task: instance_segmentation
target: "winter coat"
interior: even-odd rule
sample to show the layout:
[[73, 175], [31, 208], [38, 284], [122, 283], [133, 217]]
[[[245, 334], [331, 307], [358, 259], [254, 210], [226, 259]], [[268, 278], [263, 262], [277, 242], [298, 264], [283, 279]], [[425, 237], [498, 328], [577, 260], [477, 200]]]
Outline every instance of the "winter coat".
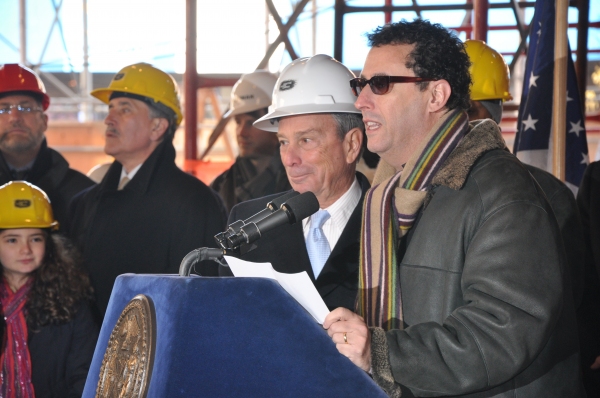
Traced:
[[[57, 152], [47, 146], [45, 139], [31, 169], [26, 175], [25, 180], [37, 186], [47, 194], [51, 202], [54, 216], [59, 222], [61, 231], [66, 232], [67, 215], [69, 203], [74, 196], [81, 191], [95, 184], [94, 182], [83, 174], [75, 170], [69, 168], [68, 162]], [[4, 184], [14, 179], [4, 159], [0, 152], [0, 185]]]
[[29, 331], [29, 349], [32, 367], [32, 381], [36, 398], [81, 398], [98, 337], [98, 326], [94, 321], [88, 304], [82, 304], [72, 320], [64, 324], [43, 326], [37, 331]]
[[[192, 250], [202, 247], [215, 247], [214, 235], [224, 230], [226, 218], [224, 206], [215, 193], [198, 179], [180, 170], [175, 163], [175, 149], [170, 141], [165, 141], [158, 146], [123, 190], [117, 190], [121, 174], [122, 165], [115, 160], [101, 183], [83, 192], [74, 199], [71, 208], [70, 236], [82, 253], [84, 266], [89, 273], [95, 292], [97, 308], [101, 317], [105, 314], [116, 276], [126, 273], [162, 274], [177, 274], [182, 258]], [[217, 276], [217, 263], [210, 265], [210, 272]]]
[[238, 157], [235, 162], [231, 167], [216, 178], [210, 185], [220, 195], [229, 211], [237, 204], [249, 200], [263, 197], [269, 195], [287, 191], [292, 188], [288, 181], [287, 175], [280, 158], [279, 151], [272, 158], [267, 168], [258, 174], [256, 168], [252, 163], [251, 159], [247, 158]]
[[428, 196], [415, 224], [399, 246], [406, 249], [399, 253], [399, 273], [405, 329], [385, 332], [377, 327], [372, 330], [372, 362], [374, 379], [381, 385], [396, 382], [391, 396], [398, 396], [398, 386], [402, 385], [403, 396], [516, 397], [582, 397], [577, 333], [573, 301], [560, 231], [552, 210], [539, 186], [518, 159], [503, 149], [485, 149], [503, 147], [504, 142], [495, 123], [487, 120], [472, 124], [470, 131], [449, 157], [435, 177]]
[[584, 385], [589, 397], [595, 397], [600, 396], [600, 370], [591, 370], [590, 366], [600, 354], [600, 161], [590, 163], [586, 170], [577, 196], [577, 201], [584, 229], [584, 239], [586, 250], [585, 273], [582, 304], [577, 311], [581, 350]]

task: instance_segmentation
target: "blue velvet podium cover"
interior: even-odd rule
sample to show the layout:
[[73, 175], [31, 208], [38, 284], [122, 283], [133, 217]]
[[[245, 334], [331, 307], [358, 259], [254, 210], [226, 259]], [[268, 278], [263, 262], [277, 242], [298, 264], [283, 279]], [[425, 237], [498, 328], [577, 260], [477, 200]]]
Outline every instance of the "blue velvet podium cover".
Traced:
[[123, 309], [135, 295], [144, 294], [152, 301], [156, 312], [156, 345], [154, 361], [147, 398], [202, 397], [381, 397], [387, 396], [364, 372], [339, 353], [326, 332], [297, 302], [274, 281], [261, 278], [213, 278], [126, 274], [117, 278], [102, 327], [82, 397], [94, 397], [104, 354], [112, 331]]

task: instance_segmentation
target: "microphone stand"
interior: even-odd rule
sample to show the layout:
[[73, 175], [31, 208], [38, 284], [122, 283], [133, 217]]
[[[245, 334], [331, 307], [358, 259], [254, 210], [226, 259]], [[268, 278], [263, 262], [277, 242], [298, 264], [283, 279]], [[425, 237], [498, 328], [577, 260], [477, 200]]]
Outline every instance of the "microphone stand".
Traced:
[[206, 247], [195, 249], [190, 252], [183, 258], [179, 268], [179, 276], [190, 276], [191, 271], [194, 266], [201, 261], [210, 260], [214, 261], [220, 265], [226, 267], [230, 267], [223, 259], [223, 255], [229, 255], [237, 257], [250, 251], [256, 248], [256, 244], [246, 244], [242, 242], [230, 247], [227, 246], [226, 232], [215, 235], [215, 240], [223, 247], [219, 248], [208, 248]]
[[229, 250], [224, 249], [208, 248], [204, 247], [202, 248], [194, 249], [185, 256], [180, 264], [179, 271], [179, 276], [190, 276], [191, 270], [198, 262], [207, 260], [211, 260], [216, 262], [220, 265], [224, 266], [228, 266], [223, 259], [224, 255], [234, 254]]
[[[221, 249], [207, 248], [199, 248], [188, 253], [180, 263], [179, 276], [189, 276], [193, 266], [201, 261], [212, 260], [223, 266], [228, 266], [223, 260], [223, 255], [239, 255], [244, 254], [256, 248], [254, 241], [258, 240], [264, 233], [286, 223], [292, 224], [309, 216], [319, 210], [319, 203], [315, 195], [311, 191], [300, 194], [294, 191], [283, 196], [291, 198], [279, 206], [278, 210], [264, 210], [245, 221], [237, 221], [229, 226], [228, 230], [218, 234], [214, 237]], [[264, 217], [259, 217], [264, 211], [271, 213]], [[253, 220], [256, 216], [260, 220]]]

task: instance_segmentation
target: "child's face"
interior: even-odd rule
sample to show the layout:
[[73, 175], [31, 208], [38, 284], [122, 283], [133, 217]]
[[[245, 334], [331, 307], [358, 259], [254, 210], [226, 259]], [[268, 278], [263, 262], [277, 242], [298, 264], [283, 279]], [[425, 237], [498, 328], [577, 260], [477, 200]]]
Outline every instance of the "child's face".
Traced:
[[5, 230], [0, 233], [0, 262], [2, 265], [4, 275], [8, 278], [13, 276], [18, 277], [26, 276], [37, 269], [41, 265], [45, 252], [45, 247], [46, 235], [41, 229], [23, 228], [21, 229], [9, 229]]

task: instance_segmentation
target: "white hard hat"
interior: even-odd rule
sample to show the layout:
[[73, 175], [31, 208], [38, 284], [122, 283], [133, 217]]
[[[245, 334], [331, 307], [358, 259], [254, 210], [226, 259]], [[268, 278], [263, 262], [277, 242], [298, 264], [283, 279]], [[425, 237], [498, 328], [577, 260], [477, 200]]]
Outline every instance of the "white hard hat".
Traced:
[[265, 70], [257, 70], [253, 73], [243, 74], [233, 87], [230, 103], [230, 109], [223, 117], [228, 117], [251, 112], [268, 107], [272, 103], [271, 98], [277, 77], [278, 76]]
[[253, 125], [260, 129], [273, 132], [278, 132], [278, 119], [282, 117], [305, 114], [318, 113], [361, 113], [354, 105], [356, 98], [352, 92], [349, 81], [356, 77], [351, 70], [330, 56], [319, 54], [312, 57], [300, 58], [295, 60], [285, 67], [276, 83], [273, 95], [273, 103], [269, 108], [268, 114], [257, 120]]

